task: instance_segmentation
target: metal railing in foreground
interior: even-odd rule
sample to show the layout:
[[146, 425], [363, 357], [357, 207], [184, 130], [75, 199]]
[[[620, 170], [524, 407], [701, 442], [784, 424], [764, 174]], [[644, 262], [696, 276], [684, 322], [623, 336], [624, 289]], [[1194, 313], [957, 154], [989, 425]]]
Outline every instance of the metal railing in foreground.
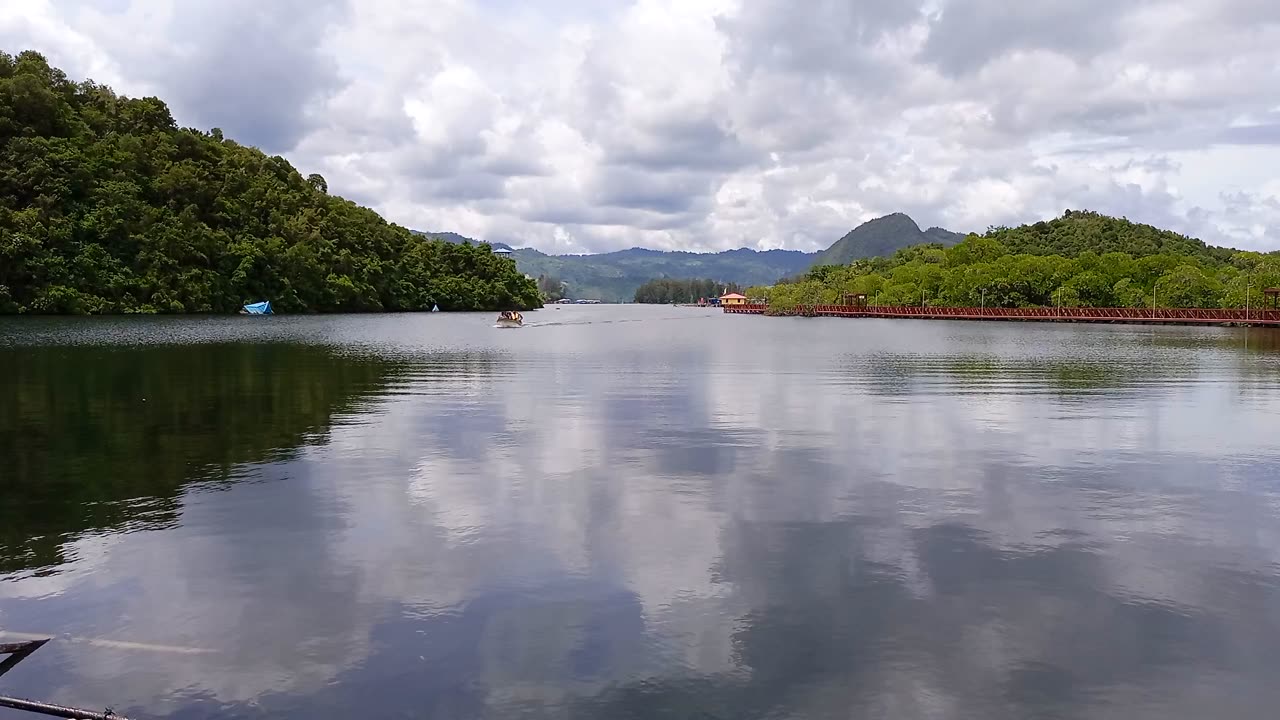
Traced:
[[[49, 716], [79, 720], [129, 720], [123, 716], [117, 715], [109, 708], [103, 711], [95, 711], [26, 699], [0, 695], [0, 706]], [[7, 656], [0, 664], [0, 677], [48, 642], [50, 638], [14, 643], [0, 643], [0, 657]]]

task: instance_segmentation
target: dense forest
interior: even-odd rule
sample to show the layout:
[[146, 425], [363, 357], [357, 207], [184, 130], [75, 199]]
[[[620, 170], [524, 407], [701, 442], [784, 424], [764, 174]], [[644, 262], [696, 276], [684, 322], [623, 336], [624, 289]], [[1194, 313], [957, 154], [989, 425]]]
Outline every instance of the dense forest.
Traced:
[[925, 244], [903, 249], [888, 257], [858, 260], [849, 265], [820, 265], [792, 281], [748, 289], [747, 295], [767, 298], [772, 307], [787, 308], [800, 304], [839, 303], [846, 293], [865, 293], [873, 304], [902, 305], [1017, 307], [1035, 306], [1160, 307], [1229, 307], [1260, 306], [1265, 288], [1280, 286], [1280, 254], [1266, 254], [1213, 247], [1176, 233], [1088, 211], [1068, 211], [1060, 218], [1014, 228], [996, 227], [981, 235], [972, 234], [956, 245]]
[[487, 245], [464, 245], [422, 238], [349, 201], [329, 195], [325, 179], [315, 174], [305, 177], [285, 160], [223, 138], [220, 130], [179, 129], [165, 104], [156, 98], [129, 99], [91, 81], [73, 82], [36, 52], [0, 55], [0, 313], [222, 313], [235, 311], [245, 302], [268, 300], [284, 312], [419, 310], [438, 305], [442, 310], [529, 309], [542, 305], [536, 283], [518, 272], [512, 260], [494, 255]]
[[741, 292], [741, 288], [736, 284], [707, 279], [682, 279], [660, 278], [646, 282], [635, 291], [634, 302], [654, 304], [695, 303], [702, 299], [716, 298], [727, 292]]

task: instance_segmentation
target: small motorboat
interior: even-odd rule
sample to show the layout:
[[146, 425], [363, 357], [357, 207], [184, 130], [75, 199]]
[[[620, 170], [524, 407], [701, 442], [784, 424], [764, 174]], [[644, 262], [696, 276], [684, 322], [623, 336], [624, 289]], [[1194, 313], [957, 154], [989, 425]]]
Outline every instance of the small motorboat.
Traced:
[[502, 328], [515, 328], [522, 327], [523, 321], [522, 315], [517, 311], [502, 311], [499, 315], [496, 321], [496, 326]]

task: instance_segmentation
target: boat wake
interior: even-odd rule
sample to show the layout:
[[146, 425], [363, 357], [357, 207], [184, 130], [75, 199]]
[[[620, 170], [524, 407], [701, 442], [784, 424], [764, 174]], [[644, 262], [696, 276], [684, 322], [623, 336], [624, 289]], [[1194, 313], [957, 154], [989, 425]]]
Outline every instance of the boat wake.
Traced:
[[614, 324], [661, 321], [683, 321], [700, 319], [695, 317], [669, 317], [665, 318], [633, 318], [566, 321], [552, 321], [526, 322], [523, 327], [542, 327], [565, 326], [591, 325]]

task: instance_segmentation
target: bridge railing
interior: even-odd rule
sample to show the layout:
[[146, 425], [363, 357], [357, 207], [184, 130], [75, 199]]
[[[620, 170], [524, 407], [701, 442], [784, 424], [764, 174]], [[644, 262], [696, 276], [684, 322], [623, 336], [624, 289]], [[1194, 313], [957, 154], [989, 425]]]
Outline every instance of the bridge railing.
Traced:
[[[1031, 319], [1132, 320], [1222, 323], [1243, 322], [1280, 323], [1280, 310], [1229, 308], [1155, 308], [1041, 307], [1015, 308], [889, 306], [860, 306], [831, 304], [798, 305], [779, 314], [869, 317], [956, 318]], [[726, 312], [760, 314], [770, 309], [764, 304], [744, 304], [724, 307]]]
[[1057, 308], [1047, 307], [1011, 308], [937, 307], [877, 306], [860, 307], [846, 306], [825, 306], [835, 311], [863, 315], [907, 316], [916, 317], [955, 317], [1105, 319], [1188, 320], [1231, 322], [1264, 321], [1280, 320], [1280, 311], [1268, 310], [1221, 308], [1115, 308], [1080, 307]]

